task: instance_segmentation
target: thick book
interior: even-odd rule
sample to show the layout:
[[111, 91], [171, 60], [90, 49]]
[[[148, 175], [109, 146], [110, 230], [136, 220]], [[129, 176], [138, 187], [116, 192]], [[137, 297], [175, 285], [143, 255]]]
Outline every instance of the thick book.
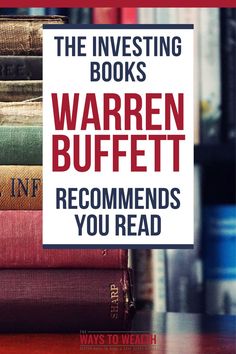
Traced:
[[67, 18], [62, 16], [0, 16], [0, 55], [42, 55], [42, 24], [62, 24], [67, 22]]
[[[11, 102], [32, 101], [42, 101], [42, 81], [40, 80], [24, 80], [20, 81], [0, 81], [0, 102]], [[0, 114], [3, 115], [2, 111], [2, 107], [0, 107]]]
[[30, 126], [26, 127], [6, 126], [0, 126], [0, 165], [42, 165], [42, 128], [37, 126], [34, 127]]
[[221, 20], [221, 71], [222, 93], [222, 107], [223, 119], [222, 123], [223, 137], [225, 140], [232, 141], [236, 140], [236, 73], [236, 8], [226, 8], [220, 10]]
[[37, 270], [1, 270], [0, 275], [0, 310], [1, 314], [0, 319], [0, 332], [74, 332], [84, 330], [122, 330], [127, 329], [130, 319], [131, 312], [134, 306], [132, 298], [132, 287], [129, 270], [113, 270], [59, 269], [43, 269]]
[[42, 209], [42, 166], [6, 166], [0, 165], [0, 210], [29, 210], [34, 209], [38, 210]]
[[112, 250], [106, 249], [85, 250], [77, 249], [43, 249], [42, 244], [42, 211], [0, 211], [0, 237], [1, 241], [0, 262], [0, 268], [111, 268], [113, 269], [118, 268], [123, 269], [127, 268], [128, 256], [128, 251], [117, 249]]
[[[0, 102], [0, 126], [38, 126], [42, 125], [42, 102], [36, 102], [28, 101], [26, 102]], [[1, 81], [0, 83], [0, 97], [1, 95]], [[9, 98], [10, 100], [10, 95]]]
[[8, 81], [17, 80], [42, 80], [42, 56], [4, 56], [0, 55], [0, 80]]
[[120, 9], [111, 7], [106, 7], [108, 8], [93, 8], [93, 16], [92, 16], [94, 25], [95, 24], [116, 24], [120, 23]]

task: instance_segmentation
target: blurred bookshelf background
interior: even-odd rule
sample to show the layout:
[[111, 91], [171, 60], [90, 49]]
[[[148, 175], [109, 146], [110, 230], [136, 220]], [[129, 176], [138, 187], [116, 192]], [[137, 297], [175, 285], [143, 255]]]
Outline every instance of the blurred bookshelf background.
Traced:
[[[79, 23], [83, 24], [94, 23], [116, 24], [187, 23], [193, 23], [195, 27], [194, 58], [194, 99], [195, 105], [194, 130], [195, 152], [194, 181], [195, 186], [194, 195], [195, 225], [194, 229], [195, 243], [194, 250], [134, 250], [130, 252], [130, 259], [134, 272], [136, 303], [138, 309], [150, 308], [160, 312], [180, 312], [222, 314], [236, 314], [236, 197], [235, 192], [236, 186], [235, 161], [236, 151], [235, 145], [236, 135], [236, 9], [194, 8], [98, 8], [94, 9], [84, 8], [47, 8], [5, 9], [1, 8], [0, 15], [67, 15], [70, 23]], [[0, 80], [4, 80], [4, 69], [0, 64]]]

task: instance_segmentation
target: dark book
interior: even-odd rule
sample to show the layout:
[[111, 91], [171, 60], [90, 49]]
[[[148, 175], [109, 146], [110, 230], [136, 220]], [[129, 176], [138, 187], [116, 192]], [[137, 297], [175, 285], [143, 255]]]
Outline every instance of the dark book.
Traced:
[[195, 166], [194, 171], [194, 250], [186, 249], [185, 250], [171, 249], [167, 250], [167, 312], [180, 312], [199, 313], [203, 311], [204, 300], [203, 289], [202, 258], [201, 247], [202, 247], [201, 240], [201, 171], [199, 166]]
[[42, 56], [0, 56], [0, 80], [8, 81], [15, 80], [42, 80]]
[[42, 55], [42, 24], [62, 24], [67, 22], [67, 18], [62, 16], [0, 16], [0, 55]]
[[92, 9], [90, 8], [72, 8], [70, 11], [70, 23], [79, 24], [91, 24], [92, 22]]
[[42, 127], [31, 127], [33, 126], [24, 127], [0, 126], [0, 165], [42, 165]]
[[137, 308], [152, 308], [153, 306], [154, 289], [153, 278], [153, 263], [152, 250], [148, 249], [138, 249], [132, 251], [132, 259], [134, 270], [134, 289], [137, 306]]
[[[0, 263], [0, 268], [95, 268], [126, 269], [128, 260], [128, 251], [117, 249], [112, 250], [106, 249], [85, 250], [77, 249], [65, 249], [59, 250], [43, 249], [42, 244], [42, 211], [28, 211], [20, 210], [16, 211], [10, 210], [8, 211], [0, 211], [0, 226], [1, 240]], [[32, 187], [27, 187], [32, 190]]]
[[222, 112], [223, 110], [222, 126], [223, 138], [226, 140], [235, 141], [236, 137], [236, 63], [236, 8], [228, 8], [226, 9], [221, 9], [221, 67], [222, 79], [221, 77], [222, 85]]
[[130, 319], [131, 312], [134, 306], [132, 295], [132, 288], [130, 274], [127, 270], [88, 270], [84, 269], [78, 270], [73, 269], [65, 270], [43, 270], [45, 269], [37, 270], [1, 270], [0, 275], [0, 280], [1, 284], [0, 291], [0, 332], [74, 332], [84, 330], [109, 330], [109, 331], [126, 329]]

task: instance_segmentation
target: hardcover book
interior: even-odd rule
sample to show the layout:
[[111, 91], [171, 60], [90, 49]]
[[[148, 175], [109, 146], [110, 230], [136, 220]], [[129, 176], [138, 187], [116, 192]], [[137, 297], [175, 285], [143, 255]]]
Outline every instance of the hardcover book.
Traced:
[[5, 269], [0, 271], [0, 280], [1, 284], [0, 293], [0, 328], [1, 332], [73, 332], [81, 330], [126, 330], [129, 323], [132, 308], [133, 310], [132, 286], [128, 270], [88, 270], [84, 269], [80, 270], [72, 269], [65, 270], [61, 269], [55, 270], [16, 270], [14, 271]]
[[38, 56], [42, 55], [42, 24], [62, 24], [67, 22], [67, 18], [62, 16], [0, 16], [0, 55], [38, 55]]
[[96, 24], [116, 24], [120, 22], [120, 9], [111, 7], [104, 8], [100, 7], [98, 8], [93, 8], [93, 23]]
[[0, 165], [0, 210], [18, 210], [42, 209], [42, 166], [6, 166]]
[[0, 80], [10, 81], [15, 80], [42, 80], [42, 56], [4, 56], [0, 55]]
[[18, 126], [20, 127], [8, 126], [0, 126], [0, 165], [42, 165], [42, 128], [37, 126], [34, 127], [30, 126], [26, 127]]
[[[42, 102], [33, 102], [30, 101], [26, 102], [0, 102], [0, 126], [10, 126], [38, 126], [42, 125]], [[12, 90], [12, 94], [14, 98], [19, 97], [23, 98], [24, 96], [28, 97], [28, 93], [20, 93], [21, 87], [19, 92], [13, 91], [16, 90], [16, 85], [13, 90]], [[8, 101], [10, 98], [9, 93], [5, 93], [4, 90], [5, 85], [1, 86], [1, 82], [0, 84], [0, 95], [4, 95]], [[37, 83], [35, 87], [36, 89], [36, 97], [39, 94], [37, 85]], [[6, 85], [10, 92], [12, 87]], [[18, 130], [19, 134], [23, 131]], [[25, 87], [27, 92], [27, 84]], [[17, 85], [18, 89], [21, 86]], [[32, 94], [29, 95], [32, 97]], [[2, 87], [2, 93], [1, 91]]]
[[[33, 100], [34, 101], [42, 101], [42, 81], [40, 80], [23, 80], [21, 81], [0, 81], [0, 102], [12, 102]], [[2, 114], [3, 116], [2, 108], [4, 107], [0, 107], [1, 116]]]
[[114, 269], [118, 268], [123, 269], [127, 268], [128, 254], [128, 250], [113, 249], [115, 250], [103, 249], [86, 250], [78, 249], [43, 249], [42, 244], [42, 211], [10, 211], [0, 211], [1, 248], [0, 257], [0, 268], [95, 268], [109, 268]]

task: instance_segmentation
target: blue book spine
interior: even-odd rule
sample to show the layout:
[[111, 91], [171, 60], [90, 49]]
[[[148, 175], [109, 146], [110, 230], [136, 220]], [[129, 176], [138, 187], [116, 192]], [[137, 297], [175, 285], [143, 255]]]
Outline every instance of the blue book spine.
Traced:
[[203, 223], [204, 255], [204, 270], [206, 297], [206, 312], [212, 314], [236, 314], [236, 205], [212, 205], [204, 208], [203, 215]]

